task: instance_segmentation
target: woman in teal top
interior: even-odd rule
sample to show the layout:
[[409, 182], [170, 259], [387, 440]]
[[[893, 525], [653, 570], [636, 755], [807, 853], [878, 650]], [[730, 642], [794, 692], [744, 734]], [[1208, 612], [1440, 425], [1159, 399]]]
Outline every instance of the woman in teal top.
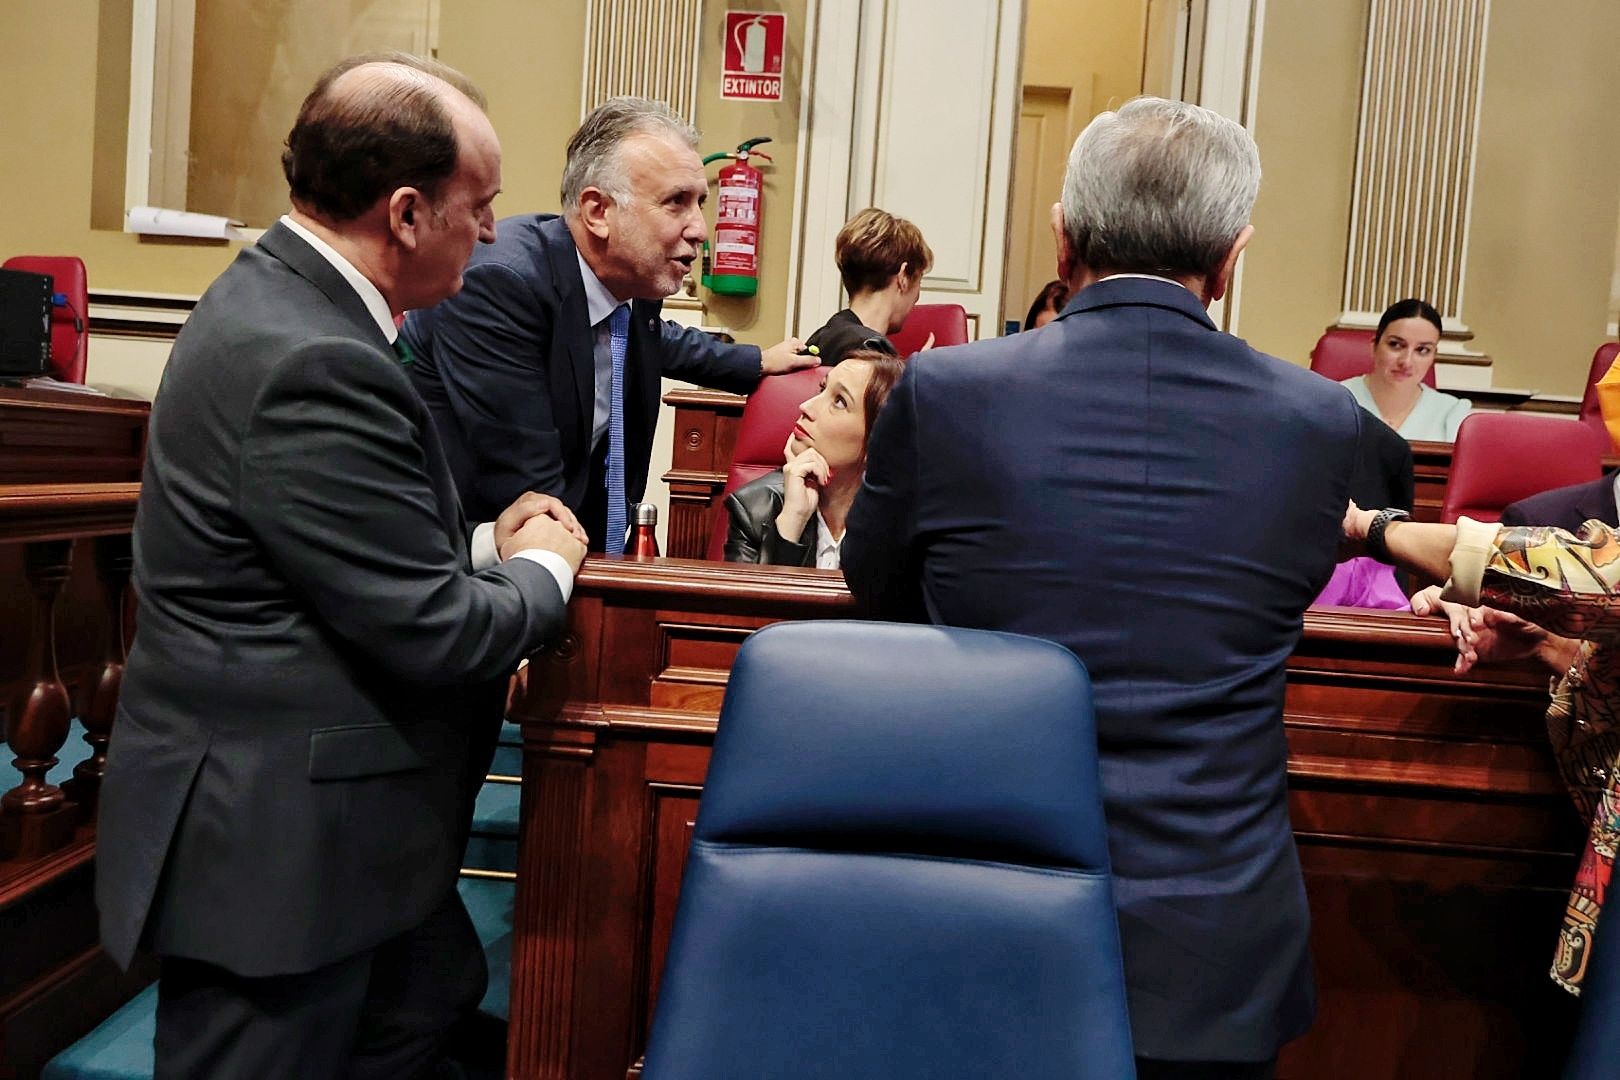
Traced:
[[1370, 373], [1343, 381], [1359, 404], [1375, 414], [1407, 440], [1454, 442], [1458, 427], [1471, 410], [1471, 402], [1424, 386], [1423, 379], [1434, 361], [1441, 332], [1441, 317], [1431, 305], [1419, 299], [1404, 299], [1387, 309], [1380, 320], [1373, 346], [1373, 365]]

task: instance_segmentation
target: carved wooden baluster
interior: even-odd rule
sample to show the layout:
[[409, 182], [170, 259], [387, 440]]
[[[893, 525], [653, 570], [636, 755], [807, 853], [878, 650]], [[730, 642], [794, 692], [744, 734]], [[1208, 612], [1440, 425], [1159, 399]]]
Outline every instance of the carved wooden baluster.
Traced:
[[64, 792], [45, 779], [69, 733], [71, 711], [67, 691], [57, 672], [54, 633], [55, 605], [70, 568], [72, 541], [47, 541], [25, 546], [25, 571], [33, 596], [33, 612], [21, 689], [9, 704], [6, 740], [15, 756], [14, 765], [23, 775], [23, 781], [0, 798], [0, 853], [25, 857], [38, 856], [65, 844], [71, 836], [73, 820], [66, 812]]
[[132, 566], [131, 536], [125, 534], [97, 538], [95, 545], [96, 566], [105, 619], [100, 671], [86, 697], [81, 713], [81, 720], [86, 730], [84, 739], [92, 747], [92, 756], [74, 768], [72, 778], [63, 785], [67, 795], [78, 805], [80, 820], [94, 820], [100, 783], [106, 769], [106, 755], [128, 653], [126, 603]]

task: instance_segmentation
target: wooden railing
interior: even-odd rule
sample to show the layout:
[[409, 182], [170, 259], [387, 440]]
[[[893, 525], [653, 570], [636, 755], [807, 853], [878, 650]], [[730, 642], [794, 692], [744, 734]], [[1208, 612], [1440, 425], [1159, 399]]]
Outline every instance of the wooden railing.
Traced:
[[[93, 891], [96, 801], [134, 614], [129, 609], [130, 539], [149, 408], [147, 403], [65, 392], [0, 388], [0, 747], [0, 1077], [32, 1077], [52, 1055], [94, 1025], [154, 975], [150, 963], [119, 973], [99, 948]], [[56, 763], [67, 748], [71, 720], [77, 716], [91, 749], [68, 777]]]
[[[27, 862], [67, 846], [79, 824], [92, 822], [126, 654], [127, 596], [131, 565], [130, 535], [139, 488], [138, 483], [59, 485], [0, 485], [0, 545], [21, 545], [21, 586], [30, 600], [21, 620], [10, 619], [2, 640], [22, 653], [21, 675], [9, 683], [5, 697], [5, 741], [22, 780], [0, 796], [0, 861]], [[74, 711], [58, 666], [57, 604], [71, 573], [75, 546], [89, 546], [100, 611], [97, 659], [81, 694], [81, 716], [92, 751], [64, 787], [52, 783], [47, 777], [66, 741]]]
[[[1557, 1075], [1575, 1003], [1545, 978], [1583, 830], [1558, 780], [1544, 735], [1547, 679], [1526, 666], [1509, 666], [1453, 677], [1454, 648], [1443, 623], [1398, 613], [1321, 609], [1307, 613], [1304, 638], [1289, 664], [1285, 721], [1290, 750], [1291, 809], [1311, 903], [1320, 1010], [1315, 1029], [1286, 1053], [1280, 1076], [1321, 1078]], [[735, 652], [752, 631], [777, 619], [846, 617], [854, 609], [838, 574], [788, 568], [737, 567], [670, 559], [641, 563], [592, 559], [578, 576], [565, 643], [532, 664], [528, 695], [514, 709], [525, 731], [523, 822], [514, 946], [509, 1076], [553, 1080], [624, 1080], [639, 1070], [721, 701]], [[815, 709], [802, 711], [812, 739]]]

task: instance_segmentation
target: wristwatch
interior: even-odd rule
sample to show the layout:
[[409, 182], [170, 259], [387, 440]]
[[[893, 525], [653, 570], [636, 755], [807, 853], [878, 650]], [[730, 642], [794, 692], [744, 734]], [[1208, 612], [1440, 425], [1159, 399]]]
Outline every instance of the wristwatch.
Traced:
[[1368, 526], [1365, 543], [1369, 555], [1380, 562], [1392, 565], [1393, 561], [1384, 539], [1385, 530], [1393, 521], [1410, 520], [1411, 515], [1408, 511], [1396, 508], [1385, 508], [1377, 512]]

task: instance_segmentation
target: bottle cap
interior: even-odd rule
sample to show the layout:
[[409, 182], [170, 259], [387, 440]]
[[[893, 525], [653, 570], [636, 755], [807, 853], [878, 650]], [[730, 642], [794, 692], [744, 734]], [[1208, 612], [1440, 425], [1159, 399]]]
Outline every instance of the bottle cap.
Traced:
[[656, 504], [648, 502], [642, 502], [635, 505], [634, 521], [636, 525], [656, 525], [658, 520], [658, 512]]

